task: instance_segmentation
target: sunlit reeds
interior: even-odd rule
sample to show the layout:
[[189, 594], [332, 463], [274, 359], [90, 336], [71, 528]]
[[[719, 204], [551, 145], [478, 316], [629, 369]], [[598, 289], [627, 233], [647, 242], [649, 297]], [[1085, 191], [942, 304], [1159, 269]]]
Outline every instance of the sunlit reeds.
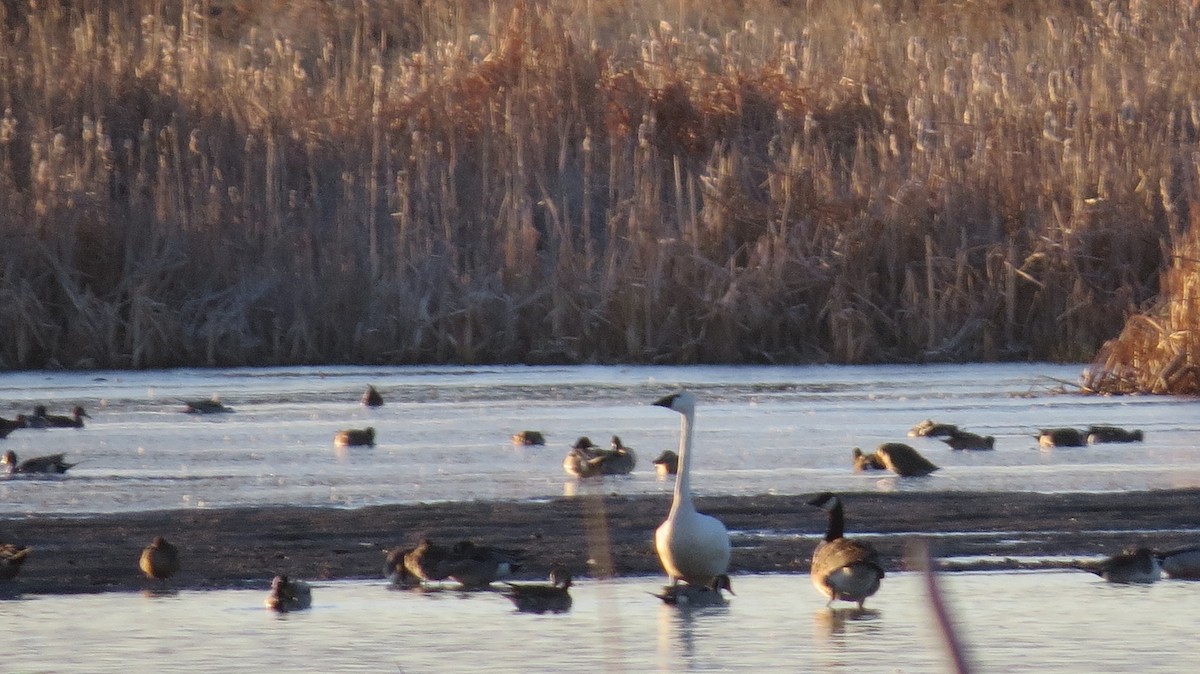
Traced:
[[856, 362], [1041, 358], [1084, 361], [1156, 292], [1171, 238], [1182, 235], [1200, 198], [1193, 147], [1200, 124], [1197, 18], [1190, 2], [876, 3], [601, 3], [570, 0], [424, 3], [131, 0], [121, 3], [10, 3], [0, 50], [0, 367], [221, 365], [311, 362]]

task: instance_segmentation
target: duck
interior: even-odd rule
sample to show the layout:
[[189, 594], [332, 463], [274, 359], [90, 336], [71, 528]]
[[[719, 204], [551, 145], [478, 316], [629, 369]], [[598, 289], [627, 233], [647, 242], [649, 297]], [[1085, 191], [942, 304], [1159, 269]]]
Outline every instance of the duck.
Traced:
[[1200, 546], [1192, 546], [1155, 553], [1163, 571], [1170, 577], [1174, 579], [1200, 580]]
[[18, 414], [17, 421], [22, 428], [37, 429], [45, 429], [49, 428], [49, 424], [48, 420], [45, 416]]
[[1103, 425], [1088, 426], [1086, 433], [1086, 442], [1090, 445], [1106, 443], [1125, 443], [1140, 442], [1144, 440], [1144, 433], [1140, 430], [1129, 430], [1119, 427]]
[[147, 578], [155, 580], [165, 580], [174, 575], [180, 568], [178, 548], [161, 536], [157, 536], [142, 550], [139, 561], [139, 567]]
[[339, 447], [356, 446], [375, 446], [375, 430], [372, 426], [364, 429], [346, 429], [338, 431], [335, 435], [334, 440], [334, 444]]
[[448, 578], [460, 583], [463, 589], [474, 589], [485, 588], [497, 580], [510, 576], [521, 567], [522, 552], [497, 547], [478, 545], [468, 539], [454, 545], [445, 561], [442, 569]]
[[939, 438], [953, 450], [994, 450], [995, 438], [992, 436], [985, 436], [957, 429]]
[[601, 465], [604, 460], [604, 456], [597, 446], [586, 436], [580, 436], [572, 446], [563, 461], [563, 467], [565, 472], [579, 478], [586, 478], [602, 475]]
[[403, 563], [405, 568], [409, 574], [423, 582], [441, 581], [448, 577], [446, 566], [451, 552], [449, 548], [436, 544], [427, 538], [423, 538], [416, 547], [404, 552]]
[[663, 450], [653, 462], [656, 468], [656, 472], [659, 477], [663, 477], [677, 474], [679, 459], [678, 454], [672, 450]]
[[517, 612], [538, 613], [562, 613], [570, 610], [573, 602], [569, 590], [572, 584], [572, 576], [562, 565], [555, 565], [549, 573], [549, 584], [520, 584], [506, 583], [507, 589], [501, 593], [515, 604]]
[[940, 468], [925, 458], [911, 446], [903, 443], [890, 442], [879, 445], [876, 449], [875, 454], [883, 464], [885, 468], [903, 477], [919, 477], [926, 476], [940, 469]]
[[1158, 556], [1151, 549], [1142, 547], [1134, 549], [1128, 549], [1086, 569], [1112, 583], [1153, 583], [1161, 578], [1162, 566]]
[[184, 412], [191, 414], [205, 414], [228, 413], [235, 411], [221, 402], [218, 395], [214, 394], [211, 399], [203, 400], [186, 401]]
[[361, 398], [361, 405], [368, 407], [378, 407], [384, 404], [383, 398], [377, 389], [373, 385], [369, 385]]
[[384, 577], [389, 579], [393, 584], [399, 587], [413, 587], [420, 584], [420, 579], [410, 572], [405, 564], [405, 557], [413, 552], [413, 548], [396, 547], [386, 551], [386, 559], [383, 573]]
[[953, 424], [939, 423], [935, 422], [931, 419], [927, 419], [912, 427], [908, 432], [908, 437], [941, 437], [955, 432], [959, 429]]
[[875, 548], [868, 543], [844, 537], [844, 507], [840, 498], [832, 493], [824, 492], [807, 503], [827, 511], [829, 519], [824, 539], [813, 552], [810, 574], [813, 585], [829, 600], [827, 606], [836, 600], [852, 601], [857, 603], [859, 610], [863, 609], [865, 600], [877, 592], [885, 575]]
[[284, 612], [307, 609], [311, 607], [311, 587], [303, 581], [290, 580], [287, 575], [276, 575], [272, 581], [270, 592], [264, 602], [267, 608], [280, 612]]
[[673, 587], [681, 580], [691, 585], [710, 586], [715, 578], [728, 572], [731, 554], [730, 536], [724, 524], [717, 518], [697, 511], [694, 506], [690, 483], [690, 472], [696, 399], [689, 391], [682, 391], [661, 398], [652, 404], [680, 413], [681, 418], [678, 471], [674, 486], [672, 503], [668, 516], [655, 531], [655, 544], [657, 553]]
[[39, 405], [35, 407], [32, 419], [41, 427], [50, 428], [84, 428], [83, 417], [91, 417], [82, 406], [75, 406], [70, 416], [56, 415], [47, 415], [47, 408], [43, 405]]
[[6, 450], [0, 460], [0, 465], [7, 465], [9, 474], [23, 473], [30, 474], [62, 474], [78, 463], [68, 463], [64, 461], [65, 453], [37, 457], [18, 462], [16, 454], [11, 450]]
[[632, 448], [625, 446], [617, 435], [612, 435], [610, 443], [610, 449], [603, 455], [604, 459], [600, 465], [601, 473], [605, 475], [622, 475], [631, 473], [636, 465], [636, 456]]
[[17, 575], [32, 549], [25, 546], [19, 546], [12, 544], [0, 544], [0, 581], [12, 579]]
[[886, 470], [886, 466], [881, 458], [876, 453], [866, 454], [860, 448], [854, 447], [852, 454], [852, 461], [855, 472], [861, 472], [875, 470]]
[[1, 418], [0, 416], [0, 439], [6, 438], [12, 431], [27, 427], [26, 418], [22, 415], [17, 418], [12, 420]]
[[720, 591], [724, 590], [734, 595], [731, 585], [730, 576], [726, 574], [716, 575], [711, 584], [707, 586], [686, 584], [664, 587], [662, 593], [651, 593], [666, 604], [674, 606], [723, 606], [728, 603]]
[[545, 445], [546, 443], [543, 433], [533, 430], [525, 430], [512, 435], [511, 442], [516, 445], [531, 446], [535, 446]]
[[1080, 430], [1073, 428], [1052, 428], [1048, 429], [1040, 429], [1038, 437], [1039, 445], [1044, 448], [1065, 447], [1080, 447], [1085, 446], [1086, 442], [1085, 436]]

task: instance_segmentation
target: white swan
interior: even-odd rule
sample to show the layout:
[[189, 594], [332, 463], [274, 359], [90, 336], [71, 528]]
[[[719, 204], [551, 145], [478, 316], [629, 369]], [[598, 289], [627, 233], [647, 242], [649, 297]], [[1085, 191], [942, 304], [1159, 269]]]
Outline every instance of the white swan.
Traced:
[[693, 504], [690, 486], [690, 464], [695, 405], [695, 396], [685, 391], [661, 398], [653, 404], [674, 410], [682, 415], [678, 468], [671, 510], [666, 520], [657, 528], [655, 536], [656, 550], [673, 586], [681, 579], [691, 585], [710, 586], [716, 577], [727, 573], [731, 552], [730, 537], [723, 523], [714, 517], [697, 512]]

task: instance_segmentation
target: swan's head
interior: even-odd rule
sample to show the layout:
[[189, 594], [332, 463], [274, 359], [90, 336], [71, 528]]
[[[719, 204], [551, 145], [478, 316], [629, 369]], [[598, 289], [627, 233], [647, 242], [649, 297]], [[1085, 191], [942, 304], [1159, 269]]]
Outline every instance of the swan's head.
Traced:
[[686, 414], [694, 412], [695, 404], [695, 398], [690, 392], [682, 391], [677, 393], [666, 396], [653, 403], [654, 405], [668, 408], [682, 414]]
[[835, 495], [829, 492], [825, 492], [808, 501], [808, 504], [829, 511], [831, 511], [840, 504], [840, 499]]

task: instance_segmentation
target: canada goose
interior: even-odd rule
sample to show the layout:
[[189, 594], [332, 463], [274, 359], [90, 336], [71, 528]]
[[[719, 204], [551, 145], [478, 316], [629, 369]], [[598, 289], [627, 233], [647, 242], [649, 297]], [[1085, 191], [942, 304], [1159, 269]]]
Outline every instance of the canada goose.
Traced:
[[36, 424], [41, 424], [41, 427], [50, 428], [83, 428], [84, 424], [83, 417], [91, 418], [82, 406], [75, 406], [70, 416], [56, 415], [47, 415], [47, 408], [43, 405], [39, 405], [35, 407], [33, 418]]
[[335, 434], [334, 441], [335, 446], [341, 447], [354, 446], [375, 446], [375, 430], [372, 426], [364, 429], [348, 429], [340, 430]]
[[828, 605], [835, 600], [854, 601], [862, 609], [866, 599], [876, 593], [885, 574], [879, 560], [878, 552], [869, 544], [844, 537], [844, 514], [841, 499], [834, 494], [826, 492], [810, 500], [809, 504], [826, 510], [829, 514], [828, 526], [824, 539], [814, 550], [811, 565], [811, 582], [829, 600]]
[[223, 404], [220, 400], [218, 395], [214, 394], [211, 399], [203, 400], [186, 401], [184, 412], [191, 414], [203, 414], [226, 413], [233, 412], [233, 409]]
[[954, 431], [939, 438], [952, 449], [957, 450], [994, 450], [995, 440], [993, 436], [983, 436], [969, 432], [956, 429]]
[[541, 432], [532, 430], [525, 430], [511, 436], [511, 440], [513, 444], [530, 446], [535, 445], [545, 445], [546, 443], [544, 435]]
[[361, 405], [369, 407], [378, 407], [384, 404], [383, 398], [377, 389], [372, 385], [368, 385], [368, 387], [361, 398]]
[[32, 550], [28, 547], [19, 547], [13, 544], [0, 544], [0, 581], [13, 579], [19, 572], [21, 567]]
[[1196, 580], [1200, 579], [1200, 546], [1193, 546], [1161, 552], [1156, 554], [1160, 561], [1162, 569], [1169, 577], [1176, 579], [1183, 579]]
[[26, 417], [20, 415], [17, 419], [11, 420], [0, 417], [0, 439], [7, 437], [12, 431], [27, 427]]
[[927, 476], [940, 468], [929, 461], [910, 446], [902, 443], [890, 442], [879, 445], [876, 449], [875, 454], [887, 469], [903, 477], [914, 477]]
[[502, 593], [512, 601], [519, 612], [538, 613], [562, 613], [570, 610], [573, 601], [568, 591], [572, 584], [572, 576], [563, 566], [554, 566], [549, 573], [550, 584], [517, 584], [507, 583], [507, 589]]
[[672, 450], [664, 450], [653, 462], [656, 468], [656, 473], [661, 477], [677, 474], [679, 458], [677, 453]]
[[673, 586], [681, 579], [692, 585], [709, 586], [715, 577], [727, 573], [731, 554], [730, 537], [724, 524], [714, 517], [700, 513], [694, 508], [690, 484], [690, 467], [695, 408], [695, 397], [689, 392], [683, 391], [660, 399], [653, 404], [681, 413], [681, 421], [678, 471], [674, 487], [672, 506], [666, 519], [655, 531], [655, 543], [657, 552]]
[[285, 575], [277, 575], [272, 581], [270, 592], [265, 600], [265, 606], [269, 609], [281, 612], [306, 609], [311, 606], [311, 587], [303, 581], [292, 581]]
[[862, 452], [861, 448], [855, 447], [852, 454], [853, 467], [856, 472], [861, 472], [873, 470], [886, 470], [886, 466], [881, 458], [876, 453], [866, 454]]
[[139, 566], [143, 573], [150, 579], [163, 580], [169, 578], [177, 572], [180, 567], [178, 549], [172, 544], [168, 542], [161, 536], [156, 536], [150, 544], [143, 549], [139, 561]]
[[1087, 568], [1092, 572], [1110, 582], [1117, 583], [1151, 583], [1160, 579], [1162, 568], [1159, 560], [1155, 555], [1153, 551], [1147, 548], [1138, 548], [1134, 550], [1128, 550], [1108, 558], [1097, 564]]
[[1086, 438], [1087, 444], [1115, 443], [1123, 443], [1140, 442], [1144, 440], [1144, 433], [1140, 430], [1129, 430], [1118, 427], [1102, 425], [1089, 426], [1086, 432]]
[[664, 587], [662, 593], [653, 594], [668, 605], [683, 606], [722, 606], [727, 603], [720, 590], [726, 590], [731, 594], [735, 594], [731, 587], [730, 577], [726, 574], [716, 575], [709, 586], [685, 584]]
[[926, 419], [909, 430], [908, 437], [941, 437], [952, 433], [958, 430], [957, 425], [934, 422], [932, 419]]
[[496, 547], [478, 545], [467, 539], [455, 544], [445, 562], [443, 568], [446, 576], [460, 583], [464, 589], [474, 589], [486, 587], [496, 580], [507, 577], [521, 567], [522, 554], [518, 551], [504, 549]]
[[15, 452], [7, 449], [0, 460], [0, 465], [7, 465], [9, 474], [23, 473], [30, 474], [42, 473], [57, 474], [64, 473], [70, 468], [78, 464], [64, 462], [65, 454], [57, 454], [37, 457], [18, 462]]
[[1040, 429], [1038, 437], [1039, 445], [1044, 448], [1063, 447], [1081, 447], [1086, 445], [1084, 433], [1074, 428], [1052, 428], [1050, 429]]

